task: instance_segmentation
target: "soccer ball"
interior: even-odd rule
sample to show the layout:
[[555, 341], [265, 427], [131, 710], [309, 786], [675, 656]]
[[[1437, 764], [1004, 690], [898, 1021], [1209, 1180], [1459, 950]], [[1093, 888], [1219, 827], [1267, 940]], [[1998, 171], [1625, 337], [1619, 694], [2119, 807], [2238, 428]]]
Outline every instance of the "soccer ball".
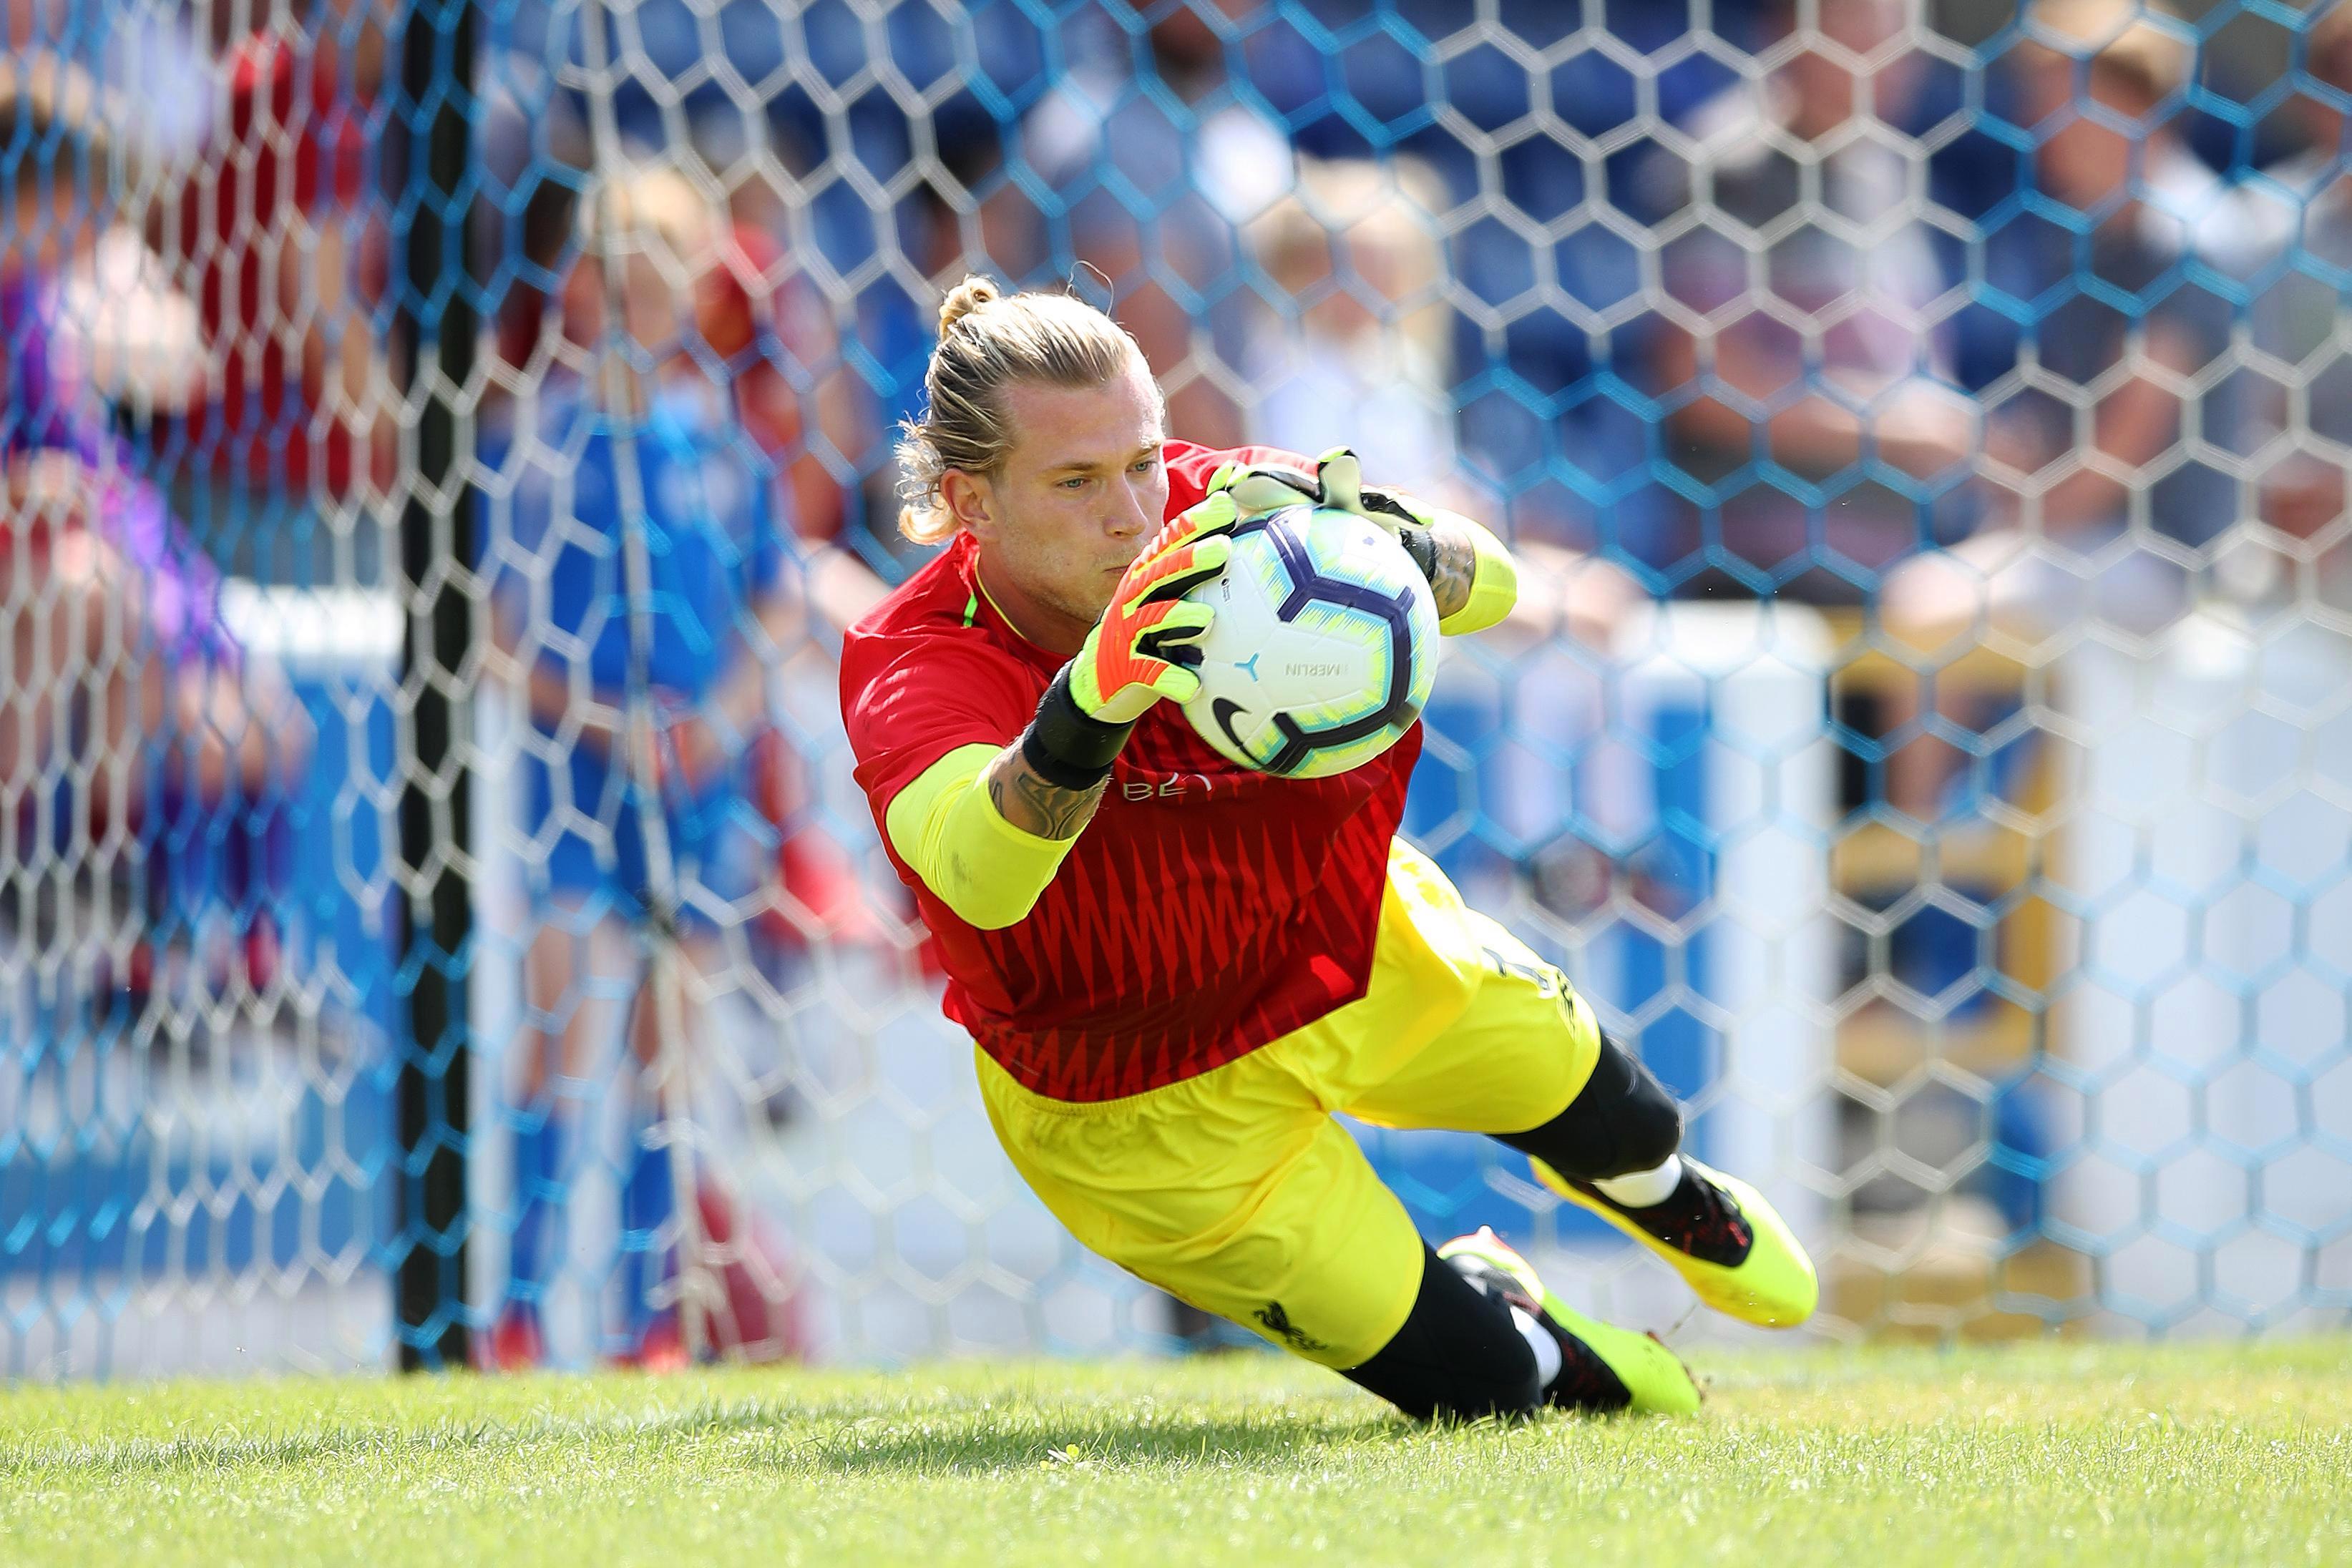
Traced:
[[1234, 531], [1230, 562], [1219, 578], [1192, 591], [1191, 597], [1213, 608], [1215, 620], [1198, 643], [1201, 692], [1183, 707], [1194, 728], [1218, 753], [1269, 774], [1305, 779], [1328, 777], [1360, 766], [1384, 752], [1415, 723], [1432, 690], [1437, 664], [1438, 616], [1427, 582], [1402, 545], [1380, 526], [1349, 512], [1301, 504], [1245, 519]]

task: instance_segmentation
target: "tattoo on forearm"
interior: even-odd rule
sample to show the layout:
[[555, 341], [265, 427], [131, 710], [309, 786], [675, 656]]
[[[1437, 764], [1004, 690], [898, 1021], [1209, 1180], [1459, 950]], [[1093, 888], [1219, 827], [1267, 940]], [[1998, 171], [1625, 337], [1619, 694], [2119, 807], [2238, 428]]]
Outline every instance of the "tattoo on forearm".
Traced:
[[1467, 607], [1477, 565], [1475, 548], [1471, 539], [1457, 528], [1442, 526], [1432, 531], [1435, 555], [1430, 577], [1433, 599], [1440, 620], [1449, 617]]
[[1060, 788], [1035, 775], [1024, 758], [1018, 742], [992, 761], [982, 778], [991, 801], [1005, 821], [1023, 831], [1049, 840], [1063, 841], [1076, 838], [1090, 820], [1108, 782], [1081, 790]]

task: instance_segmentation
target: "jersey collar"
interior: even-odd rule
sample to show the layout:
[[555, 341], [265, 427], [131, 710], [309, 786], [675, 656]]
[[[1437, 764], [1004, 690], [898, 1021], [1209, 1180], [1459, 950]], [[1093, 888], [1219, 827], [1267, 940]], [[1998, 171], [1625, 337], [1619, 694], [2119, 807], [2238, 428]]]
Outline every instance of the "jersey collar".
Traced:
[[1020, 632], [990, 593], [980, 573], [978, 540], [967, 531], [958, 535], [957, 545], [961, 553], [959, 575], [968, 591], [963, 620], [967, 625], [984, 626], [1000, 632], [1025, 660], [1047, 672], [1058, 671], [1068, 659], [1034, 643]]

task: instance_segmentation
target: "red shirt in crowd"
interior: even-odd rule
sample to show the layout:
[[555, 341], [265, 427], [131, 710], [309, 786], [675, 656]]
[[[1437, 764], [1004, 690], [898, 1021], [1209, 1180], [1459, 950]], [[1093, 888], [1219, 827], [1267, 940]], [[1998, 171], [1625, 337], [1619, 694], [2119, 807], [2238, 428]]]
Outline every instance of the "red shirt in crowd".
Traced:
[[226, 141], [212, 149], [167, 217], [163, 245], [192, 266], [192, 289], [218, 378], [213, 404], [195, 410], [169, 441], [188, 450], [174, 461], [297, 497], [320, 484], [331, 495], [348, 491], [364, 451], [357, 432], [342, 418], [320, 427], [315, 414], [328, 397], [329, 366], [303, 363], [303, 326], [368, 332], [367, 299], [322, 300], [299, 227], [302, 221], [351, 227], [365, 196], [372, 124], [369, 106], [354, 94], [335, 41], [257, 34], [236, 41], [225, 60]]

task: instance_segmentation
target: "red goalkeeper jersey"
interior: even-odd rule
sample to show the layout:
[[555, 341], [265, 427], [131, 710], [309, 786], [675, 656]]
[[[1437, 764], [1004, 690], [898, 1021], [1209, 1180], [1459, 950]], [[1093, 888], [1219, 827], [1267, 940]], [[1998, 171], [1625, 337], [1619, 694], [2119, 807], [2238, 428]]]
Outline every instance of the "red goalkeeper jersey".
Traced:
[[[1030, 914], [1004, 930], [979, 930], [959, 918], [889, 850], [940, 945], [948, 975], [944, 1009], [1024, 1086], [1068, 1102], [1115, 1099], [1213, 1070], [1361, 996], [1369, 980], [1387, 859], [1421, 740], [1418, 725], [1382, 758], [1333, 779], [1291, 781], [1241, 768], [1201, 741], [1177, 705], [1160, 703], [1139, 723], [1116, 764], [1104, 800]], [[847, 634], [842, 659], [843, 703], [848, 736], [877, 825], [897, 792], [952, 749], [980, 742], [1002, 747], [1019, 737], [1066, 658], [1026, 642], [995, 610], [976, 581], [974, 539], [962, 534]], [[1200, 500], [1217, 465], [1229, 459], [1312, 465], [1271, 449], [1211, 450], [1175, 441], [1165, 446], [1171, 517]]]

